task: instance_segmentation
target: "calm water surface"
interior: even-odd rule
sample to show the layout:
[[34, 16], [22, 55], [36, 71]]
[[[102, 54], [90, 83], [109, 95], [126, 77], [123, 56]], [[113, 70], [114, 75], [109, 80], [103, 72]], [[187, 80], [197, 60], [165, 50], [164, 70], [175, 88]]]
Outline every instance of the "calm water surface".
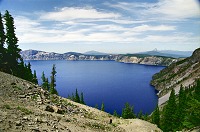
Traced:
[[112, 113], [115, 109], [119, 114], [127, 101], [132, 105], [134, 105], [134, 110], [136, 114], [141, 110], [145, 113], [151, 113], [157, 105], [158, 97], [156, 96], [156, 92], [153, 87], [149, 84], [153, 74], [157, 73], [165, 67], [157, 66], [152, 66], [133, 64], [129, 64], [121, 63], [113, 61], [74, 61], [58, 60], [56, 61], [29, 61], [32, 66], [32, 70], [36, 70], [39, 82], [41, 83], [41, 75], [44, 70], [46, 77], [50, 75], [53, 64], [56, 64], [56, 72], [57, 70], [56, 82], [57, 86], [56, 87], [59, 94], [64, 97], [68, 97], [77, 88], [79, 92], [83, 92], [86, 104], [94, 107], [97, 103], [100, 108], [103, 101], [105, 105], [105, 111]]

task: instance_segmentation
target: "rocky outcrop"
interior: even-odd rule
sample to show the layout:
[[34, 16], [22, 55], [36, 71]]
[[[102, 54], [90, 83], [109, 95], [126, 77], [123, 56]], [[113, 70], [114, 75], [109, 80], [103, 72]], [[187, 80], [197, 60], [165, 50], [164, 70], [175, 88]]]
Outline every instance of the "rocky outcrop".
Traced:
[[[0, 73], [0, 132], [32, 132], [30, 131], [39, 132], [47, 132], [51, 131], [56, 132], [100, 132], [104, 131], [115, 132], [128, 132], [133, 130], [138, 131], [153, 131], [162, 132], [156, 125], [137, 119], [127, 120], [115, 117], [109, 114], [91, 107], [85, 105], [79, 104], [65, 98], [55, 95], [49, 94], [49, 92], [36, 85], [24, 80], [8, 74], [1, 72]], [[110, 119], [112, 119], [112, 123], [110, 125]]]
[[180, 92], [179, 91], [180, 85], [186, 86], [193, 85], [193, 81], [194, 83], [195, 79], [200, 78], [200, 48], [198, 49], [197, 49], [193, 52], [192, 56], [185, 59], [183, 59], [177, 62], [162, 70], [158, 73], [153, 76], [153, 81], [152, 79], [151, 83], [159, 92], [158, 94], [160, 98], [160, 100], [159, 104], [161, 104], [167, 101], [169, 96], [169, 92], [170, 92], [172, 88], [175, 89], [176, 93]]
[[21, 55], [24, 60], [69, 60], [73, 61], [82, 60], [105, 60], [122, 62], [127, 63], [148, 64], [146, 65], [158, 65], [167, 66], [177, 61], [178, 59], [173, 58], [169, 57], [157, 56], [146, 55], [130, 54], [123, 55], [119, 54], [101, 55], [91, 55], [78, 53], [74, 52], [70, 52], [62, 54], [60, 54], [52, 52], [48, 52], [33, 50], [27, 50], [21, 52]]
[[176, 62], [177, 62], [178, 59], [165, 57], [155, 56], [138, 57], [134, 56], [125, 56], [127, 55], [124, 56], [117, 60], [117, 61], [127, 63], [135, 63], [140, 64], [151, 65], [155, 65], [168, 66], [173, 63]]

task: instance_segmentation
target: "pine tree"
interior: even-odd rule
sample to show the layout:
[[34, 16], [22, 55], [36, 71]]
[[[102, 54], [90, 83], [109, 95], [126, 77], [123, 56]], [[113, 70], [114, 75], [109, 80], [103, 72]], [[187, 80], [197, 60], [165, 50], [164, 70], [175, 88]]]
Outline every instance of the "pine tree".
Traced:
[[58, 96], [58, 93], [56, 89], [56, 77], [55, 79], [56, 75], [56, 72], [57, 74], [55, 64], [53, 64], [53, 66], [51, 74], [51, 78], [50, 89], [50, 93], [53, 94], [57, 94]]
[[85, 104], [84, 99], [83, 92], [81, 92], [81, 96], [80, 101], [81, 104]]
[[182, 127], [182, 123], [184, 120], [185, 114], [186, 100], [186, 94], [184, 90], [183, 85], [182, 86], [181, 84], [178, 98], [178, 102], [177, 115], [178, 120], [177, 123], [177, 127], [181, 128]]
[[33, 78], [32, 82], [36, 84], [38, 84], [38, 81], [35, 69], [34, 71]]
[[6, 52], [6, 48], [5, 50], [4, 46], [6, 38], [5, 34], [4, 29], [3, 21], [1, 13], [0, 14], [0, 70], [3, 71], [5, 70], [5, 65], [4, 67], [5, 63], [6, 59], [5, 61], [6, 57], [5, 59]]
[[177, 108], [175, 100], [175, 93], [174, 89], [172, 89], [168, 102], [168, 103], [165, 107], [165, 109], [163, 115], [163, 122], [162, 126], [164, 131], [172, 131], [177, 127], [176, 123], [177, 125], [177, 121], [176, 108]]
[[75, 94], [75, 102], [80, 103], [80, 99], [77, 88]]
[[94, 107], [97, 109], [99, 109], [98, 103], [97, 105], [96, 103]]
[[45, 80], [45, 85], [44, 86], [47, 91], [50, 91], [50, 85], [47, 77]]
[[126, 107], [122, 109], [122, 118], [127, 119], [135, 118], [134, 110], [133, 106], [130, 106], [129, 103], [126, 103], [125, 106]]
[[7, 40], [6, 38], [7, 50], [7, 54], [6, 54], [8, 65], [7, 67], [9, 67], [10, 73], [14, 74], [15, 76], [17, 72], [18, 62], [21, 57], [20, 54], [21, 49], [19, 48], [18, 47], [17, 42], [18, 44], [18, 40], [15, 33], [14, 20], [13, 18], [7, 10], [6, 11], [4, 16], [6, 28], [6, 36]]
[[31, 68], [31, 66], [30, 61], [26, 67], [26, 76], [25, 74], [26, 78], [25, 76], [26, 80], [31, 81], [33, 80], [33, 76]]
[[160, 114], [158, 104], [157, 106], [154, 112], [153, 111], [152, 119], [152, 123], [157, 124], [158, 127], [160, 127]]
[[47, 90], [45, 86], [45, 84], [46, 80], [44, 70], [42, 73], [42, 78], [41, 76], [42, 81], [42, 85], [41, 85], [43, 89], [46, 89]]
[[196, 82], [196, 85], [194, 91], [194, 98], [200, 102], [200, 80], [199, 78]]
[[118, 117], [120, 116], [118, 115], [116, 110], [114, 110], [113, 115], [113, 116]]
[[139, 113], [138, 112], [137, 118], [142, 119], [142, 116], [143, 114], [141, 109]]
[[105, 111], [105, 106], [103, 102], [102, 101], [101, 110], [101, 111]]

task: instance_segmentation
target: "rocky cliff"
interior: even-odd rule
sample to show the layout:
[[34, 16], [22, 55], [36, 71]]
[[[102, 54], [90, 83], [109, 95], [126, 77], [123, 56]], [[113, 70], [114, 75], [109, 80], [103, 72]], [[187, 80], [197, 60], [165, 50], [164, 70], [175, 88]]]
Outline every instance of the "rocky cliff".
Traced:
[[156, 56], [140, 54], [124, 54], [126, 55], [118, 54], [100, 55], [91, 55], [79, 53], [73, 52], [69, 52], [62, 54], [52, 52], [48, 52], [33, 50], [27, 50], [21, 52], [21, 55], [24, 60], [109, 60], [121, 62], [128, 63], [146, 64], [149, 65], [158, 65], [167, 66], [175, 62], [180, 59], [171, 58], [173, 57]]
[[176, 93], [178, 93], [181, 83], [183, 86], [187, 86], [192, 85], [195, 79], [200, 78], [200, 47], [193, 52], [192, 56], [174, 63], [168, 67], [162, 70], [158, 73], [153, 76], [153, 80], [151, 82], [152, 85], [155, 86], [156, 89], [159, 90], [159, 94], [158, 94], [160, 98], [159, 100], [159, 104], [161, 104], [168, 100], [169, 94], [171, 93], [169, 93], [172, 88], [175, 89]]
[[[2, 72], [0, 72], [0, 132], [35, 132], [49, 131], [60, 132], [100, 132], [104, 131], [115, 132], [128, 132], [133, 131], [138, 132], [145, 131], [152, 131], [161, 132], [161, 130], [154, 125], [148, 122], [142, 120], [136, 119], [131, 119], [127, 120], [115, 117], [107, 113], [101, 111], [97, 109], [89, 107], [88, 106], [79, 104], [65, 98], [55, 95], [50, 94], [37, 85], [31, 83], [22, 79], [13, 76]], [[110, 119], [112, 119], [112, 124], [109, 123]]]

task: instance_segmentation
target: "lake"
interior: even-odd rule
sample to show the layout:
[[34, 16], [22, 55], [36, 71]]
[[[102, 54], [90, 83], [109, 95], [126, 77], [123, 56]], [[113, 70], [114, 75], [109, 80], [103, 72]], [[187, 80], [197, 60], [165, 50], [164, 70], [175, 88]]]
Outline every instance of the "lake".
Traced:
[[134, 64], [129, 64], [112, 61], [68, 61], [64, 60], [46, 61], [32, 61], [25, 61], [31, 63], [32, 69], [37, 71], [37, 75], [40, 85], [41, 83], [41, 77], [43, 70], [46, 76], [50, 77], [50, 74], [52, 69], [52, 65], [56, 63], [56, 72], [57, 70], [56, 79], [56, 88], [60, 96], [64, 97], [68, 97], [71, 93], [75, 93], [75, 89], [77, 88], [79, 92], [84, 92], [84, 99], [87, 105], [94, 107], [97, 103], [100, 109], [102, 102], [105, 104], [105, 111], [111, 113], [115, 110], [120, 114], [125, 103], [127, 102], [132, 105], [134, 105], [134, 110], [136, 114], [141, 110], [145, 113], [151, 113], [155, 108], [158, 102], [158, 98], [156, 94], [156, 90], [150, 84], [151, 79], [153, 74], [157, 73], [165, 67], [159, 66], [154, 66]]

